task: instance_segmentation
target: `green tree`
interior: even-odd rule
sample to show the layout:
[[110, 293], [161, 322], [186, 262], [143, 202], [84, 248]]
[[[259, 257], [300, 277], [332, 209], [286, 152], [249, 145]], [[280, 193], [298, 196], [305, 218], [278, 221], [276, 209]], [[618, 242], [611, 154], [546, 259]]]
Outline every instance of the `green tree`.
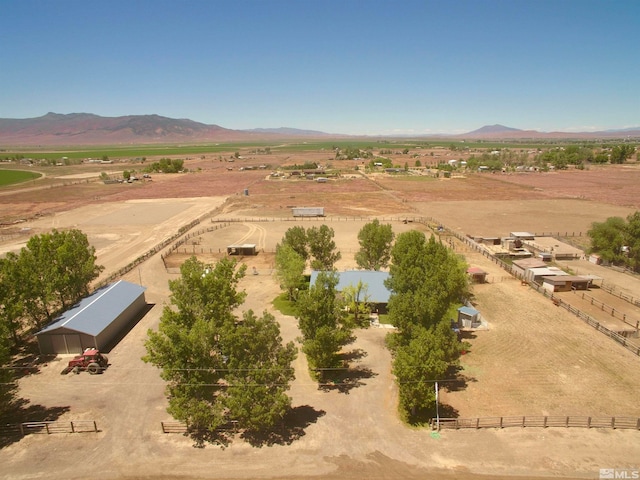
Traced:
[[[6, 339], [11, 338], [16, 347], [19, 342], [19, 332], [21, 328], [21, 322], [24, 312], [24, 303], [22, 300], [20, 285], [16, 271], [17, 263], [17, 257], [14, 253], [9, 253], [6, 259], [0, 259], [0, 327], [6, 335]], [[5, 338], [4, 333], [2, 338]]]
[[631, 268], [636, 272], [640, 272], [640, 211], [637, 211], [627, 217], [627, 224], [625, 230], [625, 242], [628, 249], [628, 262]]
[[418, 326], [429, 328], [438, 324], [444, 317], [451, 305], [465, 297], [468, 292], [468, 282], [465, 262], [432, 236], [427, 242], [421, 232], [411, 231], [400, 234], [392, 250], [392, 263], [386, 285], [392, 292], [389, 302], [389, 315], [392, 322], [398, 328], [401, 335], [412, 337], [411, 330]]
[[297, 291], [303, 286], [304, 279], [303, 274], [305, 266], [305, 261], [288, 243], [276, 246], [275, 265], [275, 275], [280, 283], [280, 287], [286, 291], [290, 301], [295, 300]]
[[378, 219], [374, 219], [373, 221], [364, 225], [358, 234], [358, 240], [360, 245], [360, 249], [355, 255], [355, 261], [360, 268], [367, 270], [373, 270], [377, 271], [388, 266], [391, 256], [391, 248], [395, 236], [390, 224], [381, 225]]
[[128, 170], [124, 170], [122, 175], [123, 175], [124, 180], [128, 181], [131, 177], [131, 172]]
[[341, 293], [349, 312], [353, 315], [353, 324], [358, 327], [363, 327], [368, 325], [368, 318], [371, 311], [370, 297], [367, 284], [360, 281], [355, 285], [349, 285], [342, 289]]
[[305, 262], [309, 257], [307, 231], [301, 226], [295, 226], [288, 229], [285, 233], [282, 241], [282, 245], [289, 245]]
[[346, 321], [346, 314], [343, 303], [337, 294], [338, 275], [334, 272], [319, 272], [315, 284], [310, 287], [308, 291], [300, 295], [298, 301], [298, 324], [302, 335], [303, 351], [306, 355], [311, 369], [319, 371], [321, 376], [329, 369], [341, 366], [339, 354], [341, 348], [353, 341], [351, 326]]
[[158, 331], [149, 330], [145, 345], [147, 352], [143, 360], [160, 368], [162, 378], [166, 381], [169, 400], [168, 412], [176, 419], [187, 422], [192, 432], [212, 431], [230, 420], [236, 420], [240, 428], [263, 430], [272, 427], [290, 405], [290, 401], [284, 393], [294, 376], [290, 364], [296, 355], [292, 342], [282, 347], [279, 328], [273, 317], [266, 313], [259, 319], [251, 311], [245, 312], [241, 321], [233, 313], [244, 301], [245, 293], [237, 291], [238, 283], [245, 276], [246, 266], [225, 258], [211, 267], [192, 257], [181, 266], [181, 278], [169, 282], [172, 306], [165, 306]]
[[409, 342], [400, 346], [394, 351], [393, 372], [399, 384], [399, 406], [404, 413], [409, 416], [409, 420], [422, 412], [432, 415], [435, 411], [435, 381], [445, 378], [450, 367], [459, 363], [459, 356], [463, 345], [459, 342], [447, 322], [441, 322], [437, 327], [428, 329], [418, 328]]
[[176, 419], [188, 423], [192, 431], [214, 430], [225, 422], [225, 407], [218, 397], [224, 392], [225, 356], [220, 341], [225, 331], [232, 329], [235, 322], [233, 311], [245, 298], [244, 292], [238, 292], [236, 288], [246, 269], [241, 267], [236, 270], [236, 262], [224, 258], [212, 268], [192, 257], [181, 266], [181, 278], [169, 282], [171, 293], [170, 301], [174, 308], [165, 305], [158, 331], [149, 330], [145, 345], [147, 353], [142, 359], [160, 368], [162, 378], [166, 381], [169, 400], [168, 412]]
[[19, 254], [8, 254], [7, 259], [15, 264], [12, 268], [15, 284], [26, 314], [30, 317], [35, 327], [40, 328], [44, 322], [52, 320], [55, 313], [69, 307], [88, 294], [91, 281], [97, 278], [104, 267], [96, 264], [95, 248], [89, 245], [86, 235], [77, 229], [61, 232], [54, 229], [52, 232], [31, 237]]
[[225, 366], [230, 370], [227, 379], [228, 385], [223, 403], [228, 410], [228, 416], [245, 428], [255, 431], [263, 431], [273, 428], [284, 416], [291, 407], [291, 399], [286, 393], [295, 376], [291, 365], [298, 353], [292, 341], [283, 347], [279, 327], [273, 316], [265, 311], [260, 319], [250, 310], [244, 313], [242, 322], [224, 336], [224, 343], [228, 353], [228, 360]]
[[316, 270], [333, 270], [335, 264], [341, 257], [341, 253], [336, 250], [336, 245], [334, 241], [334, 230], [326, 225], [322, 225], [319, 227], [312, 227], [307, 230], [307, 236], [310, 254], [312, 258], [311, 267]]
[[428, 411], [434, 403], [433, 380], [441, 378], [448, 368], [458, 361], [462, 346], [452, 329], [446, 315], [449, 308], [467, 294], [466, 266], [462, 260], [432, 236], [427, 242], [422, 232], [410, 231], [399, 235], [392, 251], [392, 261], [389, 278], [386, 283], [392, 294], [388, 304], [390, 321], [398, 328], [397, 332], [388, 336], [387, 343], [394, 356], [393, 369], [399, 386], [400, 398], [400, 408], [411, 418], [422, 411]]
[[14, 393], [16, 389], [16, 384], [14, 383], [13, 370], [9, 368], [4, 368], [9, 366], [11, 358], [10, 343], [10, 336], [5, 324], [0, 322], [0, 418], [9, 409], [12, 403]]
[[610, 159], [611, 164], [620, 164], [624, 163], [627, 159], [631, 157], [635, 150], [635, 146], [628, 144], [614, 146], [611, 150]]
[[590, 253], [596, 253], [605, 261], [616, 264], [620, 264], [625, 262], [625, 256], [622, 249], [626, 242], [626, 223], [624, 219], [620, 217], [609, 217], [603, 223], [596, 222], [592, 223], [592, 227], [587, 233], [591, 240]]

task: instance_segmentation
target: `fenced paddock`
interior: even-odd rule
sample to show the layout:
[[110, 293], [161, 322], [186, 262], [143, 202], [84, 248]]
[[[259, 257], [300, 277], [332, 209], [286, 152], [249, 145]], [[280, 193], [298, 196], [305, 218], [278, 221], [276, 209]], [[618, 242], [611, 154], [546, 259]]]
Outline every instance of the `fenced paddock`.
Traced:
[[553, 427], [574, 428], [600, 428], [640, 430], [640, 417], [601, 417], [579, 416], [510, 416], [506, 417], [451, 418], [430, 419], [430, 425], [433, 430], [442, 429], [477, 429], [494, 428], [499, 429], [513, 427], [523, 428], [528, 427], [549, 428]]
[[67, 422], [55, 421], [33, 422], [27, 422], [16, 424], [10, 424], [0, 425], [0, 436], [24, 436], [30, 434], [58, 434], [81, 433], [95, 433], [99, 432], [96, 422], [88, 420], [83, 420], [79, 421], [73, 421]]

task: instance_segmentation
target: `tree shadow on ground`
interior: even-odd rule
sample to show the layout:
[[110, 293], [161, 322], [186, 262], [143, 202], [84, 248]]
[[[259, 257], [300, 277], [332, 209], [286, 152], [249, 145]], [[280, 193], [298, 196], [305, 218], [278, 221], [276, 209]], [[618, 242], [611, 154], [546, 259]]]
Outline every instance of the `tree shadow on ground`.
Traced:
[[358, 367], [356, 368], [349, 368], [333, 371], [325, 372], [322, 377], [318, 388], [325, 392], [336, 391], [340, 393], [349, 394], [352, 389], [357, 388], [366, 384], [361, 380], [378, 376], [369, 367]]
[[369, 354], [362, 349], [358, 348], [352, 350], [348, 352], [342, 353], [340, 356], [341, 360], [346, 363], [359, 360], [367, 356]]
[[10, 367], [13, 371], [13, 375], [16, 380], [29, 375], [39, 374], [41, 367], [55, 359], [57, 355], [43, 355], [39, 353], [39, 347], [37, 341], [33, 339], [14, 348], [12, 360]]
[[226, 426], [214, 430], [200, 429], [190, 427], [184, 435], [192, 439], [194, 443], [193, 448], [204, 448], [209, 444], [221, 446], [224, 450], [232, 442], [232, 438], [235, 433], [235, 431], [232, 426]]
[[468, 384], [477, 382], [476, 378], [469, 375], [465, 375], [463, 372], [463, 367], [459, 366], [450, 366], [447, 372], [448, 381], [442, 383], [442, 387], [448, 392], [454, 392], [461, 391], [467, 388]]
[[283, 419], [282, 423], [270, 430], [261, 432], [251, 431], [244, 431], [240, 436], [254, 447], [270, 446], [275, 445], [289, 445], [305, 435], [305, 429], [310, 425], [316, 422], [320, 417], [324, 416], [326, 412], [322, 410], [317, 410], [307, 404], [290, 409]]
[[417, 408], [414, 412], [408, 413], [406, 419], [407, 423], [413, 426], [427, 427], [431, 425], [437, 417], [442, 418], [457, 418], [459, 414], [458, 410], [451, 405], [439, 403], [437, 408], [434, 406], [430, 408]]
[[322, 372], [320, 378], [319, 389], [326, 392], [333, 391], [337, 391], [340, 393], [348, 394], [354, 388], [360, 387], [365, 384], [362, 380], [367, 378], [371, 378], [378, 375], [367, 367], [356, 367], [352, 368], [348, 366], [351, 362], [357, 361], [367, 356], [367, 352], [359, 348], [339, 354], [340, 361], [347, 367], [333, 370], [326, 370]]
[[22, 398], [14, 397], [10, 402], [0, 419], [0, 449], [19, 441], [23, 438], [19, 428], [14, 427], [20, 423], [35, 422], [45, 422], [56, 421], [64, 414], [70, 411], [70, 406], [58, 407], [46, 407], [42, 405], [29, 405], [29, 401]]

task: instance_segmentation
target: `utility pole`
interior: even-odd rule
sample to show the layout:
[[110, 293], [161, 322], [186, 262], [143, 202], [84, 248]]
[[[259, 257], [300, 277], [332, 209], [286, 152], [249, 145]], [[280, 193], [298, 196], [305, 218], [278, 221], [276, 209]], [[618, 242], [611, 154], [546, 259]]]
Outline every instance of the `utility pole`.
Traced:
[[437, 431], [441, 430], [440, 429], [439, 418], [439, 410], [438, 391], [438, 382], [436, 381], [434, 385], [435, 391], [436, 412], [437, 426]]

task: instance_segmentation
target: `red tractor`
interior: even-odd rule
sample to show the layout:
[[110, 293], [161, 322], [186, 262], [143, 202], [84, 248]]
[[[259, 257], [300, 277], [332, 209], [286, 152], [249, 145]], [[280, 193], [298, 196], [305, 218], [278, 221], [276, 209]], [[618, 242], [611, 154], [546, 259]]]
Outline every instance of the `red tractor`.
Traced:
[[87, 349], [80, 355], [76, 356], [68, 362], [68, 366], [60, 373], [65, 374], [72, 372], [77, 374], [81, 371], [88, 371], [91, 375], [101, 373], [108, 367], [108, 361], [107, 357], [103, 355], [96, 349]]

